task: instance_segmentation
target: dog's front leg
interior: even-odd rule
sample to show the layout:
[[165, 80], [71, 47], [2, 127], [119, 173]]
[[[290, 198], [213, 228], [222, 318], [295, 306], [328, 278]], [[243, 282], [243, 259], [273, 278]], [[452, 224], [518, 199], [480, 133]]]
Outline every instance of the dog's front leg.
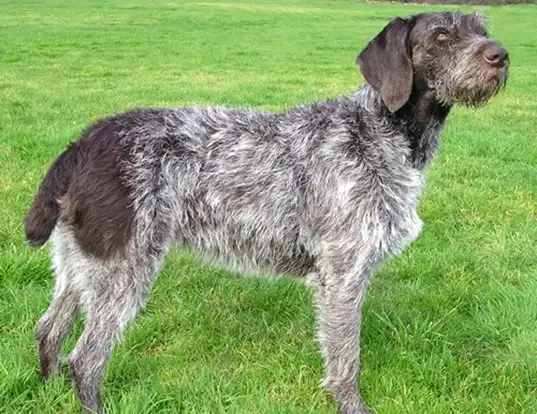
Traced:
[[361, 398], [358, 389], [360, 362], [360, 345], [361, 311], [367, 287], [367, 282], [372, 272], [371, 268], [366, 271], [366, 266], [361, 266], [361, 268], [347, 274], [336, 273], [324, 274], [320, 273], [316, 291], [318, 335], [325, 367], [325, 376], [322, 384], [334, 397], [338, 405], [340, 414], [364, 414], [369, 412]]

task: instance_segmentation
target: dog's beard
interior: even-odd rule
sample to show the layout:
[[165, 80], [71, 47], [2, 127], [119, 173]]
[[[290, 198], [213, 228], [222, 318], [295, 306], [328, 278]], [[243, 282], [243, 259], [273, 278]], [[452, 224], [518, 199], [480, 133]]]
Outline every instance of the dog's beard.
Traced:
[[477, 65], [459, 64], [459, 70], [452, 71], [453, 75], [444, 82], [437, 81], [434, 86], [438, 100], [442, 103], [448, 105], [458, 104], [469, 107], [482, 107], [492, 98], [498, 94], [506, 86], [508, 75], [508, 69], [507, 65], [502, 69], [486, 68], [482, 64]]

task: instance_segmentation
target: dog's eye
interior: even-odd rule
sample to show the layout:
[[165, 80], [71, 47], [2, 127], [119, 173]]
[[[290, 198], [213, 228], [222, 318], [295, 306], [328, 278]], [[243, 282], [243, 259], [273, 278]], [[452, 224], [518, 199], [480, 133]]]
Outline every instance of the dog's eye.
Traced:
[[448, 37], [447, 33], [443, 32], [439, 32], [441, 33], [438, 33], [436, 38], [440, 41], [444, 41], [448, 39]]

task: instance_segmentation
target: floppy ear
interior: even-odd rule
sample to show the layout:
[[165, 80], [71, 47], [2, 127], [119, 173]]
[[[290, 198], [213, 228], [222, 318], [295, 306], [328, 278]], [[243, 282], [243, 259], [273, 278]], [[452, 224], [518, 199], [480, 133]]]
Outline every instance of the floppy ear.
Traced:
[[409, 34], [415, 23], [415, 17], [405, 19], [397, 18], [391, 21], [364, 49], [357, 58], [357, 62], [365, 79], [380, 95], [385, 104], [392, 113], [400, 109], [408, 100], [412, 91], [413, 81], [413, 70], [409, 47]]

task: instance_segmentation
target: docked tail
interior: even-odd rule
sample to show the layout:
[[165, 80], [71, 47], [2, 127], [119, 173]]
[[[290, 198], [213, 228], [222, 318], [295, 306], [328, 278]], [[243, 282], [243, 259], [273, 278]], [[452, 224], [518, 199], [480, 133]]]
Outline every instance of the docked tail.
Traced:
[[39, 189], [30, 209], [25, 218], [25, 233], [28, 244], [33, 247], [38, 247], [43, 245], [49, 238], [56, 224], [60, 213], [59, 208], [59, 200], [67, 191], [74, 172], [76, 171], [80, 161], [80, 148], [78, 143], [73, 143], [58, 157], [48, 171], [39, 187]]

